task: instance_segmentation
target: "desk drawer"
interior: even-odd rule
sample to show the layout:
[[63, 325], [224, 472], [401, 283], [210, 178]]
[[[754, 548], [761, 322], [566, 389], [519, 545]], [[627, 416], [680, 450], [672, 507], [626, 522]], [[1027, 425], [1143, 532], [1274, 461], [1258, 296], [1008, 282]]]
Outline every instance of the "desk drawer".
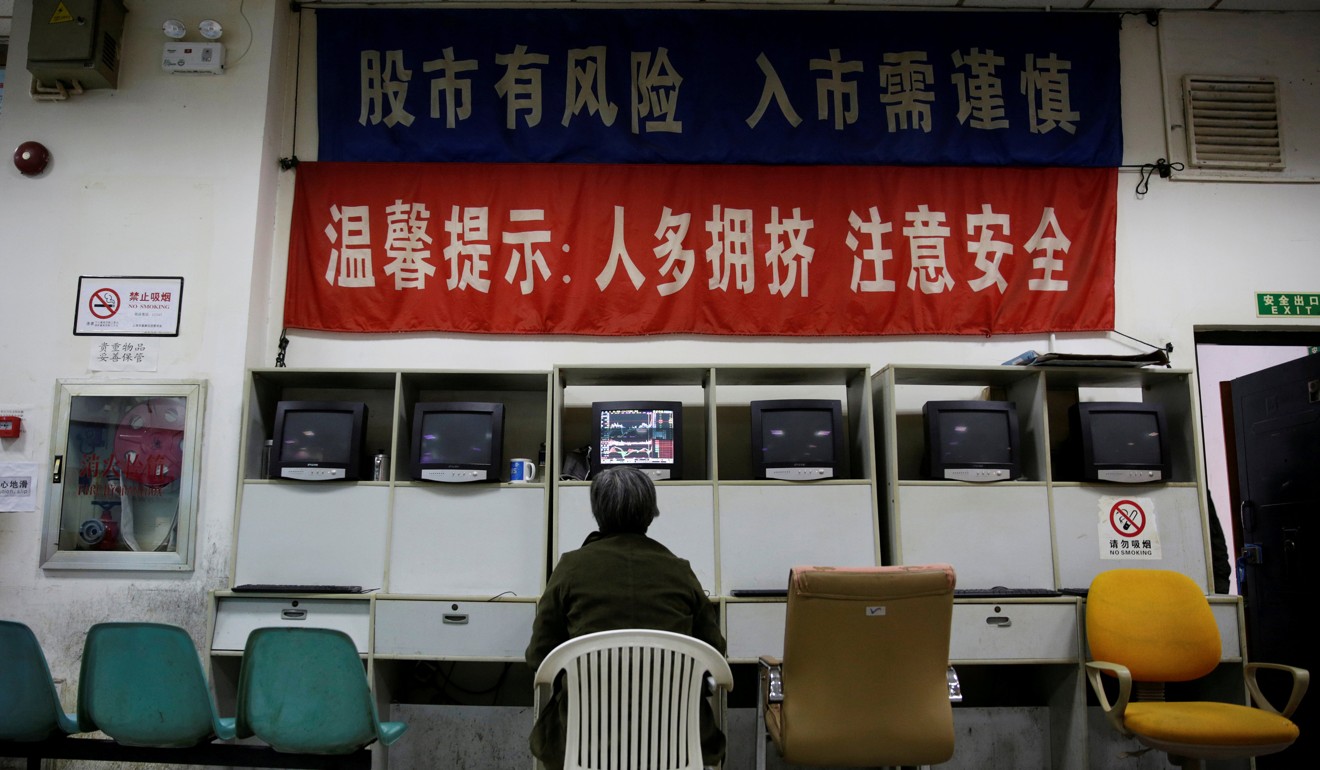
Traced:
[[1079, 631], [1076, 602], [1039, 603], [1016, 600], [992, 601], [977, 600], [954, 602], [950, 657], [954, 662], [976, 660], [1076, 662], [1079, 658]]
[[376, 610], [376, 654], [381, 655], [402, 655], [447, 658], [523, 659], [531, 634], [536, 605], [531, 602], [501, 602], [422, 600], [378, 600]]
[[262, 627], [316, 627], [336, 629], [347, 633], [352, 639], [358, 651], [364, 654], [368, 651], [370, 606], [369, 600], [224, 597], [217, 599], [217, 611], [212, 650], [242, 651], [252, 630]]
[[730, 660], [736, 662], [756, 661], [763, 654], [782, 658], [786, 609], [786, 601], [743, 601], [729, 600], [725, 604], [726, 619], [727, 655]]

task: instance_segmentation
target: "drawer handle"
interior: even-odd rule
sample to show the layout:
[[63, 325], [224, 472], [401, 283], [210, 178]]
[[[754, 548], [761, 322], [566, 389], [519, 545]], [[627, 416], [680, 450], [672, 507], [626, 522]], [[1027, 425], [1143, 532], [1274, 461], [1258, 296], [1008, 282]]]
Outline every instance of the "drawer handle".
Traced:
[[301, 621], [306, 619], [307, 615], [307, 611], [303, 609], [285, 609], [281, 611], [281, 619], [291, 621]]
[[447, 613], [443, 615], [443, 623], [453, 625], [463, 625], [468, 623], [469, 617], [467, 613]]
[[986, 618], [986, 623], [989, 625], [1004, 628], [1010, 627], [1012, 623], [1011, 618], [1000, 616], [991, 616]]

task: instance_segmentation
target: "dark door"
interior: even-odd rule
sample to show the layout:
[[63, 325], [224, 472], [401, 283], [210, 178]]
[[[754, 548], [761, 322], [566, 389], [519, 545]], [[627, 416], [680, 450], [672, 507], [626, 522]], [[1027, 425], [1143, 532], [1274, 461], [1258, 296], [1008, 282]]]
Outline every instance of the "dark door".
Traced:
[[[1314, 666], [1316, 645], [1303, 603], [1312, 588], [1309, 578], [1315, 562], [1314, 538], [1320, 512], [1320, 355], [1311, 355], [1235, 379], [1231, 382], [1243, 546], [1242, 591], [1244, 595], [1249, 658], [1254, 661], [1287, 663], [1320, 673]], [[1301, 730], [1301, 737], [1293, 747], [1271, 761], [1262, 757], [1260, 767], [1298, 766], [1301, 760], [1315, 758], [1315, 705], [1304, 702], [1294, 718]], [[1287, 693], [1261, 679], [1274, 703], [1281, 708]]]

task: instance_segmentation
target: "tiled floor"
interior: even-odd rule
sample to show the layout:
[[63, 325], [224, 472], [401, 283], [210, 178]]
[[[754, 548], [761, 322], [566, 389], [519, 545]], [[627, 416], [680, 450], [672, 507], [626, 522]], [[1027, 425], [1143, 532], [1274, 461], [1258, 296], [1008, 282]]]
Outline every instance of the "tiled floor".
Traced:
[[[391, 717], [410, 723], [409, 732], [388, 750], [390, 770], [501, 770], [531, 768], [531, 758], [525, 739], [533, 719], [530, 707], [476, 707], [395, 705]], [[955, 713], [955, 755], [952, 760], [937, 767], [943, 770], [1048, 770], [1052, 764], [1046, 708], [959, 708]], [[1140, 746], [1113, 733], [1097, 710], [1089, 728], [1089, 758], [1067, 762], [1065, 766], [1095, 770], [1171, 770], [1166, 758], [1158, 752], [1128, 755]], [[754, 709], [732, 709], [729, 714], [729, 753], [723, 770], [754, 770], [755, 718]], [[771, 748], [767, 756], [767, 770], [791, 770], [798, 767], [784, 764]], [[1210, 770], [1249, 767], [1248, 762], [1210, 764]]]

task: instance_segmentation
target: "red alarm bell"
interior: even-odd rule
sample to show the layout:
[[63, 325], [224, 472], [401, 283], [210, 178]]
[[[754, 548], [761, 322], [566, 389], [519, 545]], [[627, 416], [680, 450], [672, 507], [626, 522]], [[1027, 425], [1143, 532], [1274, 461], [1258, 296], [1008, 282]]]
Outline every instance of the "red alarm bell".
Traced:
[[45, 171], [50, 159], [50, 154], [47, 148], [39, 142], [33, 141], [26, 141], [19, 145], [14, 154], [14, 163], [19, 172], [25, 176], [37, 176]]

